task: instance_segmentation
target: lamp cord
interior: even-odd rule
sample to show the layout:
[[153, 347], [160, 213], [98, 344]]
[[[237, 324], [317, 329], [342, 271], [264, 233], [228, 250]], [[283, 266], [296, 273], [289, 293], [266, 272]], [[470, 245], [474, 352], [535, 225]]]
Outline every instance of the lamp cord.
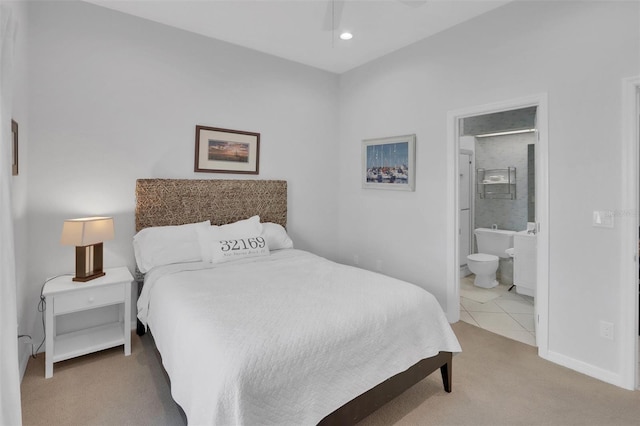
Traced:
[[[46, 298], [43, 294], [45, 284], [54, 279], [64, 276], [73, 276], [73, 274], [61, 274], [46, 279], [43, 283], [41, 287], [40, 298], [37, 306], [37, 310], [41, 315], [43, 333], [43, 337], [41, 342], [38, 347], [34, 349], [34, 345], [35, 344], [31, 343], [32, 350], [31, 351], [31, 358], [36, 359], [38, 351], [42, 348], [46, 340], [45, 314], [46, 308]], [[28, 337], [31, 341], [32, 337], [29, 335], [23, 334], [18, 336], [18, 338]]]

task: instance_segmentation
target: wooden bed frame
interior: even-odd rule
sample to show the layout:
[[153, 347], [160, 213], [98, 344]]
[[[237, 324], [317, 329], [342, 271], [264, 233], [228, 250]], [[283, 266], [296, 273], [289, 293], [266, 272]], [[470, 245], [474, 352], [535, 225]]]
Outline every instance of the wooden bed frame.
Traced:
[[[276, 180], [197, 180], [175, 179], [138, 179], [136, 185], [136, 231], [153, 226], [179, 225], [209, 220], [216, 226], [248, 218], [254, 215], [260, 215], [262, 221], [278, 223], [286, 228], [287, 212], [287, 182]], [[438, 355], [421, 360], [407, 370], [388, 379], [339, 408], [325, 417], [319, 424], [324, 425], [344, 425], [355, 424], [438, 369], [440, 369], [445, 392], [451, 392], [452, 382], [452, 352], [440, 352]], [[144, 329], [138, 320], [138, 335], [144, 334]]]

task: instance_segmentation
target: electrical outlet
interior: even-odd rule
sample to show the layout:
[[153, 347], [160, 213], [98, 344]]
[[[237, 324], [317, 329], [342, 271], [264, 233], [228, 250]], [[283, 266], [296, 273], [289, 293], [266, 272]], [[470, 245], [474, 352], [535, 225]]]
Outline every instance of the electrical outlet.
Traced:
[[593, 221], [592, 223], [594, 227], [610, 228], [614, 228], [614, 215], [612, 211], [593, 211]]
[[613, 340], [614, 340], [614, 324], [609, 322], [604, 321], [600, 321], [600, 336], [606, 339]]

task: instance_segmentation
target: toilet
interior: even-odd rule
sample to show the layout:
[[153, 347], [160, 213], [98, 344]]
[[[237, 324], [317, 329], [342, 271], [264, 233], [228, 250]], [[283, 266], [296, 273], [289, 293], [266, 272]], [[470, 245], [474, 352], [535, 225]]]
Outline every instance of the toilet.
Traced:
[[474, 285], [483, 288], [492, 288], [498, 285], [496, 278], [496, 272], [499, 266], [499, 258], [508, 258], [506, 251], [513, 246], [514, 231], [484, 228], [478, 228], [473, 231], [476, 238], [478, 253], [467, 255], [467, 265], [470, 271], [475, 274]]

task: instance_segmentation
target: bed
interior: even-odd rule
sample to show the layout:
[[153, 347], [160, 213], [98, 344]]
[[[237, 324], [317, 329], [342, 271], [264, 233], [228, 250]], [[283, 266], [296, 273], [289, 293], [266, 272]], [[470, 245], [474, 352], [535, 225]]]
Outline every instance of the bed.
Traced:
[[[261, 256], [241, 258], [228, 262], [187, 261], [155, 266], [146, 271], [143, 288], [138, 301], [139, 335], [150, 329], [170, 381], [173, 398], [184, 411], [189, 424], [275, 424], [279, 425], [354, 424], [436, 370], [440, 369], [445, 392], [451, 392], [452, 354], [461, 349], [436, 299], [416, 286], [378, 274], [335, 263], [309, 253], [286, 246]], [[261, 222], [287, 227], [287, 182], [271, 180], [211, 180], [139, 179], [136, 185], [136, 230], [207, 222], [219, 226], [259, 216]]]

